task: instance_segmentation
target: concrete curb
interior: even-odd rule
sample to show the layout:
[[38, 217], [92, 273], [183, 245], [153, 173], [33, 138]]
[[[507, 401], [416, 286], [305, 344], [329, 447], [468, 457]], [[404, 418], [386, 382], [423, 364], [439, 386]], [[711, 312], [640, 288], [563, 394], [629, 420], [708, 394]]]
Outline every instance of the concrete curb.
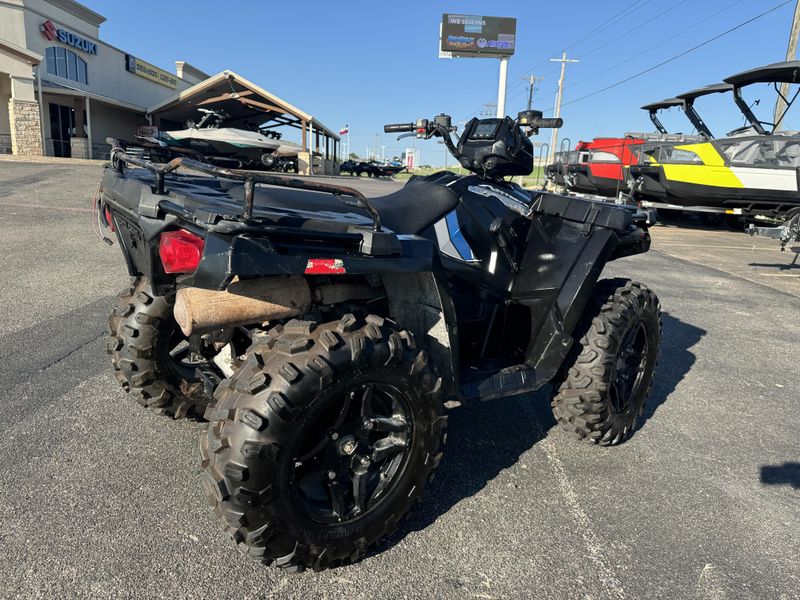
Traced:
[[44, 156], [28, 156], [6, 155], [0, 155], [0, 162], [19, 162], [37, 164], [55, 164], [78, 165], [101, 166], [109, 161], [108, 160], [67, 158]]

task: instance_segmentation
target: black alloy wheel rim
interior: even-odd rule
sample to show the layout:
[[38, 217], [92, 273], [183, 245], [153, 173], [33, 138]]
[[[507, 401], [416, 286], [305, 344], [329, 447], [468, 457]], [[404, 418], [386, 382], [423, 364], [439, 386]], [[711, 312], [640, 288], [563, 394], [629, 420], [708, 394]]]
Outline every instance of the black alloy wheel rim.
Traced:
[[610, 390], [611, 394], [611, 403], [614, 410], [617, 414], [625, 413], [633, 404], [640, 393], [647, 361], [648, 349], [648, 333], [644, 323], [639, 319], [628, 331], [623, 338], [618, 351], [615, 366], [615, 372]]
[[309, 425], [291, 468], [290, 479], [290, 495], [293, 505], [310, 520], [327, 525], [336, 525], [358, 518], [372, 511], [388, 497], [404, 472], [410, 455], [412, 436], [412, 417], [406, 397], [394, 386], [384, 383], [360, 383]]
[[171, 324], [163, 333], [162, 341], [158, 344], [160, 357], [159, 365], [166, 370], [169, 379], [176, 382], [183, 380], [190, 381], [199, 381], [196, 371], [197, 367], [202, 366], [208, 362], [204, 359], [198, 360], [198, 356], [193, 356], [187, 339], [176, 324]]

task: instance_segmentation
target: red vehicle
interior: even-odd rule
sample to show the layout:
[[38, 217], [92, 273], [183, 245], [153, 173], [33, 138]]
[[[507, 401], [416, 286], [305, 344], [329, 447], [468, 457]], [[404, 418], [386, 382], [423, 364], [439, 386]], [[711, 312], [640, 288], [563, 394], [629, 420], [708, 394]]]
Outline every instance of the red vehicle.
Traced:
[[621, 138], [594, 138], [591, 142], [581, 141], [576, 146], [577, 162], [567, 166], [566, 184], [571, 191], [614, 197], [626, 189], [627, 167], [638, 162], [635, 153], [636, 147], [644, 143], [644, 138], [629, 136]]

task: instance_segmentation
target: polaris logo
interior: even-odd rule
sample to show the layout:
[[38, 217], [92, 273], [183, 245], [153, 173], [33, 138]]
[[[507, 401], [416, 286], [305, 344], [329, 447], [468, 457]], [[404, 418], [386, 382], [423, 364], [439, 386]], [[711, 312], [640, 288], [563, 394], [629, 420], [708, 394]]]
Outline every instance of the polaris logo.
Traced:
[[98, 55], [98, 47], [96, 43], [88, 40], [64, 29], [58, 28], [48, 19], [41, 25], [40, 29], [43, 35], [47, 40], [52, 41], [56, 39], [62, 43], [92, 55]]

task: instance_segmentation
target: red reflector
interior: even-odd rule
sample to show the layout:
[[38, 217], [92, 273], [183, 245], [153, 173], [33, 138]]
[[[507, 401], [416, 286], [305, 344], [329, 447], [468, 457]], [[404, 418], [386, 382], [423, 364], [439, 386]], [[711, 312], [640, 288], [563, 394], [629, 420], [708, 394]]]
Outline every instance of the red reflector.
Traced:
[[190, 273], [197, 269], [204, 250], [204, 240], [200, 237], [185, 230], [179, 230], [161, 233], [159, 248], [159, 255], [163, 265], [165, 273]]
[[109, 228], [112, 233], [116, 231], [114, 223], [112, 219], [112, 215], [110, 209], [106, 206], [104, 210], [104, 214], [106, 222]]
[[345, 274], [346, 272], [343, 261], [340, 259], [326, 259], [319, 258], [315, 259], [309, 259], [305, 270], [305, 274], [318, 274], [322, 275], [327, 274]]

